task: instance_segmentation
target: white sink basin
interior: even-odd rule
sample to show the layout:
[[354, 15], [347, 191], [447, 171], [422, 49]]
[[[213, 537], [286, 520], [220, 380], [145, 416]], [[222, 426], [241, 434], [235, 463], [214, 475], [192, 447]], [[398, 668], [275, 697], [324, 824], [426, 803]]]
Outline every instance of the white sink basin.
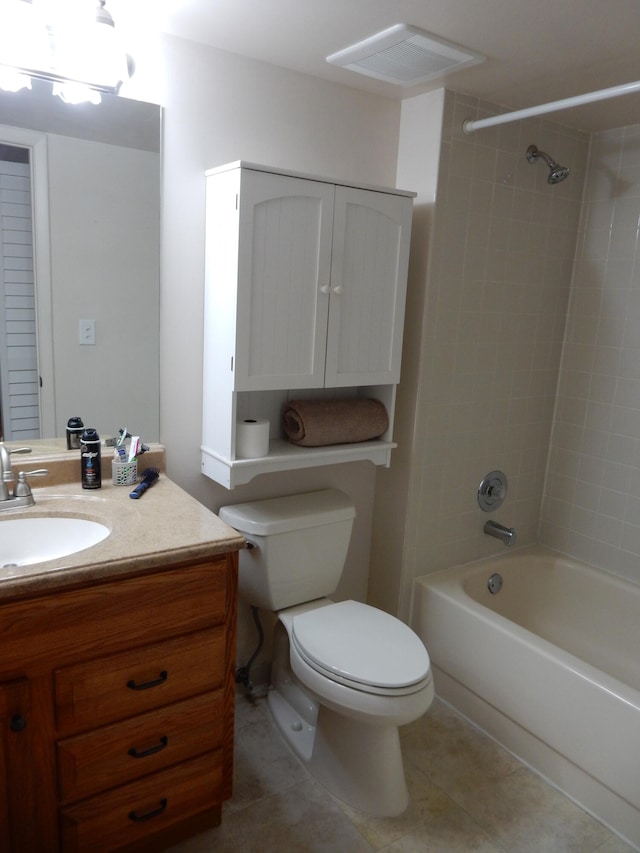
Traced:
[[15, 566], [25, 566], [70, 555], [91, 547], [106, 538], [110, 532], [109, 528], [100, 523], [86, 519], [70, 517], [19, 517], [21, 518], [0, 519], [0, 569]]

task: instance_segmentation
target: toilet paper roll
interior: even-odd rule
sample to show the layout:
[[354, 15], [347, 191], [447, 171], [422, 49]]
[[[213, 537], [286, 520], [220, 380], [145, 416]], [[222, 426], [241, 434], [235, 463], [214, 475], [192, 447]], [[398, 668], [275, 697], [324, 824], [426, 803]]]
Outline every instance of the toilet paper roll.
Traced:
[[270, 424], [268, 420], [264, 419], [246, 419], [237, 423], [236, 434], [236, 458], [254, 458], [267, 456], [269, 449], [269, 436]]

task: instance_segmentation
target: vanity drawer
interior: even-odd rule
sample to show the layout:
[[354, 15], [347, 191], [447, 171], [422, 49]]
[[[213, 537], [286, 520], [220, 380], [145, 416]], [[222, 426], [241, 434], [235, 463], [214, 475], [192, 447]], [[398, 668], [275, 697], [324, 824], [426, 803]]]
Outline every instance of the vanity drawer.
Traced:
[[[222, 786], [222, 758], [218, 750], [132, 783], [60, 810], [61, 848], [66, 853], [107, 853], [131, 845], [140, 844], [155, 833], [163, 833], [172, 827], [204, 811], [210, 811], [214, 818], [211, 823], [219, 823]], [[161, 838], [157, 846], [149, 849], [162, 849]]]
[[196, 694], [212, 690], [222, 685], [225, 672], [225, 630], [223, 625], [214, 628], [114, 655], [58, 669], [54, 673], [57, 726], [60, 734], [95, 727], [144, 712]]
[[57, 743], [59, 791], [62, 802], [78, 799], [158, 771], [199, 754], [217, 749], [222, 744], [223, 724], [223, 703], [221, 691], [216, 691], [156, 710], [125, 721], [66, 739]]
[[[228, 570], [229, 558], [221, 557], [206, 562], [132, 578], [92, 585], [79, 589], [13, 603], [0, 608], [0, 643], [2, 647], [0, 674], [23, 671], [26, 659], [31, 671], [44, 671], [49, 665], [58, 666], [63, 658], [70, 664], [201, 630], [225, 623], [233, 592]], [[8, 611], [10, 618], [3, 618]]]

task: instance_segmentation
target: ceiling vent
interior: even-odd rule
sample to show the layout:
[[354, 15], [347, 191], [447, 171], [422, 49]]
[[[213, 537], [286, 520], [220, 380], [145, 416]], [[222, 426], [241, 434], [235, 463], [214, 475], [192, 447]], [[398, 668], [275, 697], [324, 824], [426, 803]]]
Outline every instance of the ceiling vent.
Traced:
[[329, 63], [397, 85], [411, 86], [444, 76], [484, 61], [485, 57], [406, 24], [397, 24], [385, 30], [327, 57]]

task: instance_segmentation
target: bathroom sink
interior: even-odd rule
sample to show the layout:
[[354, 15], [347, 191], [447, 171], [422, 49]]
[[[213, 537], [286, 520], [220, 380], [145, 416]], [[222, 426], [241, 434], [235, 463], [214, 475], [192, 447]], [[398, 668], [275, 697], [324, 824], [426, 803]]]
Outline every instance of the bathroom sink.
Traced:
[[24, 566], [68, 556], [96, 545], [110, 534], [110, 529], [101, 523], [82, 518], [56, 516], [52, 517], [23, 517], [0, 520], [0, 569], [16, 566]]

